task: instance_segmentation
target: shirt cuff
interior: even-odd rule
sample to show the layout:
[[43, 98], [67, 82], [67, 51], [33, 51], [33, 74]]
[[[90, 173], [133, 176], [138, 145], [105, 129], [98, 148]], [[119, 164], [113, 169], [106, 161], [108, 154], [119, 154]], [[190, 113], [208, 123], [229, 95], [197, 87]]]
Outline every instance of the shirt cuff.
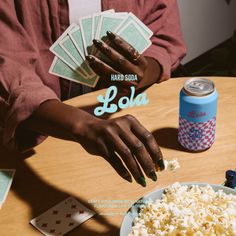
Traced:
[[6, 116], [5, 123], [3, 130], [3, 142], [4, 146], [6, 146], [11, 149], [15, 149], [20, 151], [24, 151], [37, 145], [44, 140], [47, 136], [22, 128], [17, 129], [20, 123], [30, 117], [35, 110], [44, 102], [48, 100], [54, 99], [59, 100], [55, 92], [48, 87], [42, 84], [36, 83], [31, 83], [26, 85], [18, 87], [17, 89], [13, 90], [9, 97], [9, 108]]

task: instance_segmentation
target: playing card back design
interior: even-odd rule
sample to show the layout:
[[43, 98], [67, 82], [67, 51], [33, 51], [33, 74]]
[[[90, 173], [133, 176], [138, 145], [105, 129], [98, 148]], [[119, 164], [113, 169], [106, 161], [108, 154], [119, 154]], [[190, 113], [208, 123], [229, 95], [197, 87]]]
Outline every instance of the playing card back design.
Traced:
[[45, 212], [39, 216], [31, 220], [30, 223], [35, 227], [42, 233], [47, 236], [59, 236], [63, 235], [67, 233], [85, 221], [92, 217], [95, 213], [86, 207], [74, 198], [70, 197], [56, 205]]

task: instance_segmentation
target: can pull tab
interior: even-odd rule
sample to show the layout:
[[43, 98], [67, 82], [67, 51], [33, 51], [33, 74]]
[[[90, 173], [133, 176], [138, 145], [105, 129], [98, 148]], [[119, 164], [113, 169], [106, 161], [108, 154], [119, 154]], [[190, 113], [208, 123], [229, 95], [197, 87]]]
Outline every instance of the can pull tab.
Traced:
[[192, 82], [189, 87], [193, 89], [203, 90], [204, 89], [204, 85], [201, 83], [196, 82]]

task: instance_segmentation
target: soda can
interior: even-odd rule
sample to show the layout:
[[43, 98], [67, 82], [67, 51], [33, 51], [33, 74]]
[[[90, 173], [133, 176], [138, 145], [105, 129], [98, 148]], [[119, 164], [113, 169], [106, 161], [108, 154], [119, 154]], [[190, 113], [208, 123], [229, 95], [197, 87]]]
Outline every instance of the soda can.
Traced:
[[192, 78], [187, 80], [184, 85], [180, 92], [179, 119], [178, 140], [181, 145], [185, 148], [192, 151], [202, 151], [207, 149], [211, 147], [215, 140], [216, 119], [217, 107], [218, 94], [215, 88], [214, 84], [211, 80], [203, 78]]

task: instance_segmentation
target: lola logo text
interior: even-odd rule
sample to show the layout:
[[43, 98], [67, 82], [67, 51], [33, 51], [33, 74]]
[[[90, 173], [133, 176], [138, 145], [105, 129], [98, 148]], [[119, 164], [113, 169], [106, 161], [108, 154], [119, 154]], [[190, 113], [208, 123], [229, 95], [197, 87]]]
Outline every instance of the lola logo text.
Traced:
[[105, 113], [113, 113], [115, 112], [119, 109], [117, 108], [124, 109], [129, 107], [145, 105], [148, 104], [149, 100], [148, 101], [146, 93], [141, 93], [134, 97], [135, 95], [135, 87], [133, 86], [130, 87], [131, 91], [130, 97], [124, 96], [119, 99], [118, 104], [112, 103], [116, 96], [118, 91], [116, 86], [110, 86], [106, 91], [106, 92], [105, 96], [100, 95], [96, 98], [101, 104], [102, 102], [102, 106], [98, 106], [98, 107], [94, 109], [94, 113], [96, 116], [100, 116], [104, 114]]
[[199, 112], [194, 110], [189, 112], [188, 112], [187, 116], [192, 118], [196, 118], [206, 116], [206, 112]]

